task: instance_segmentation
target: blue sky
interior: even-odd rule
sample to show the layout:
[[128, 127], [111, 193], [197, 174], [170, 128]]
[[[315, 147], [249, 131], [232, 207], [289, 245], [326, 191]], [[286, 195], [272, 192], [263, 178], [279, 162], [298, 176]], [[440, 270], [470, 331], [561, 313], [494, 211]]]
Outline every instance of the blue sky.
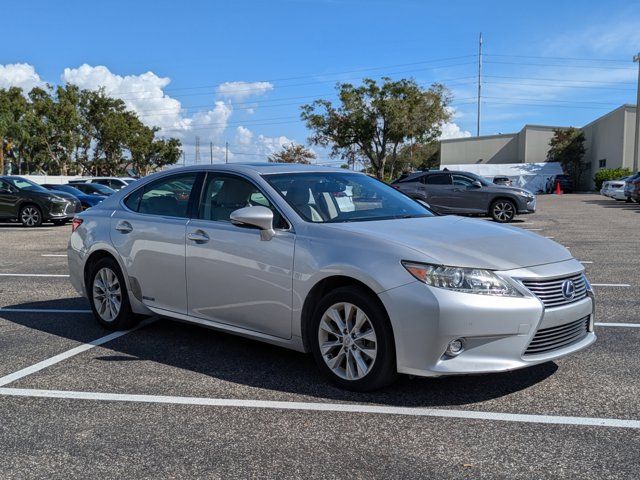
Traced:
[[[454, 95], [455, 120], [444, 128], [445, 136], [475, 134], [475, 108], [478, 33], [484, 32], [484, 65], [482, 134], [517, 131], [525, 124], [582, 125], [623, 103], [635, 103], [636, 70], [630, 58], [640, 49], [640, 1], [453, 2], [325, 0], [190, 2], [165, 1], [59, 2], [6, 0], [3, 11], [11, 13], [11, 19], [3, 22], [3, 41], [0, 50], [0, 87], [70, 81], [90, 89], [103, 84], [109, 93], [121, 97], [149, 123], [163, 127], [162, 134], [179, 136], [185, 144], [188, 162], [193, 162], [195, 137], [200, 136], [202, 162], [209, 159], [209, 142], [213, 142], [215, 159], [221, 159], [225, 141], [230, 142], [233, 160], [258, 160], [287, 142], [305, 143], [308, 133], [299, 119], [299, 105], [317, 98], [333, 98], [336, 81], [357, 81], [364, 76], [412, 77], [425, 86], [436, 81], [446, 84]], [[325, 152], [317, 148], [321, 162], [329, 161]]]

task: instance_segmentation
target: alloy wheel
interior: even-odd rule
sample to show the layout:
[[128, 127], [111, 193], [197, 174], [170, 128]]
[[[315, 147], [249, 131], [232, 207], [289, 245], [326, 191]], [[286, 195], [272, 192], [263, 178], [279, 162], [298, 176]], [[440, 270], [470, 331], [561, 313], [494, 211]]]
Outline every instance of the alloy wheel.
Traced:
[[117, 276], [110, 268], [104, 267], [97, 272], [94, 278], [93, 287], [93, 299], [94, 305], [98, 314], [104, 321], [109, 322], [114, 321], [120, 312], [122, 301], [122, 295], [121, 286]]
[[21, 219], [22, 223], [27, 226], [31, 227], [37, 225], [40, 219], [40, 213], [37, 208], [33, 207], [27, 207], [22, 210]]
[[344, 302], [335, 304], [328, 308], [321, 318], [318, 330], [318, 340], [321, 354], [326, 364], [336, 376], [346, 380], [359, 380], [365, 377], [371, 370], [375, 362], [377, 351], [377, 340], [375, 331], [370, 320], [363, 310], [352, 304]]
[[513, 205], [509, 202], [499, 202], [494, 205], [493, 211], [495, 218], [502, 222], [507, 222], [513, 219], [515, 215], [515, 211]]

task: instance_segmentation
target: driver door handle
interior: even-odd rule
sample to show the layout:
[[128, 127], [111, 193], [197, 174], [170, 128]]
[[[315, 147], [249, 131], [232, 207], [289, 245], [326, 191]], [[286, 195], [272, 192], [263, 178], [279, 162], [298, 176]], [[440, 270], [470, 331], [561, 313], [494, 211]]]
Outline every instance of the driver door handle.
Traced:
[[132, 225], [129, 222], [125, 221], [121, 221], [116, 225], [115, 229], [121, 233], [125, 234], [130, 233], [133, 229]]
[[187, 235], [187, 239], [196, 243], [206, 243], [209, 241], [210, 237], [205, 232], [201, 230], [198, 230], [194, 232], [189, 232]]

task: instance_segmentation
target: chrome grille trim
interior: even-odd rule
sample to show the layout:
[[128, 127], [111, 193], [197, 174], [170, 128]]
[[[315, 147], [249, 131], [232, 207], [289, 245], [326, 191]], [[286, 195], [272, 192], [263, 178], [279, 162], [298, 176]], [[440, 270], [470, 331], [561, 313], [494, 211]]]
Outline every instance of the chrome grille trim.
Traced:
[[546, 353], [569, 346], [583, 339], [588, 333], [590, 317], [588, 316], [566, 324], [553, 327], [539, 329], [531, 341], [525, 352], [525, 355], [533, 355]]
[[[565, 277], [546, 280], [521, 280], [522, 284], [532, 293], [542, 301], [547, 308], [552, 308], [572, 303], [586, 298], [587, 294], [587, 289], [586, 280], [583, 273], [577, 273]], [[572, 299], [565, 298], [562, 292], [562, 284], [567, 280], [572, 280], [575, 285], [575, 293]]]

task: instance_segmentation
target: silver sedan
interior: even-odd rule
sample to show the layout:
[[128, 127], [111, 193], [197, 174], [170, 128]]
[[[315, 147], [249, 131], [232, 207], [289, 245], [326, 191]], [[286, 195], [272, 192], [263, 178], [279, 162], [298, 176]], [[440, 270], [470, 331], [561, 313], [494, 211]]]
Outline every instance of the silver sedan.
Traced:
[[379, 388], [393, 381], [397, 374], [432, 376], [506, 371], [550, 361], [582, 349], [594, 342], [594, 297], [581, 265], [564, 246], [521, 229], [468, 218], [435, 215], [424, 205], [366, 175], [339, 169], [280, 164], [236, 164], [180, 168], [152, 175], [129, 186], [74, 219], [68, 251], [72, 285], [89, 300], [97, 321], [111, 329], [129, 329], [142, 315], [159, 315], [197, 324], [313, 354], [321, 371], [343, 388], [362, 391]]

